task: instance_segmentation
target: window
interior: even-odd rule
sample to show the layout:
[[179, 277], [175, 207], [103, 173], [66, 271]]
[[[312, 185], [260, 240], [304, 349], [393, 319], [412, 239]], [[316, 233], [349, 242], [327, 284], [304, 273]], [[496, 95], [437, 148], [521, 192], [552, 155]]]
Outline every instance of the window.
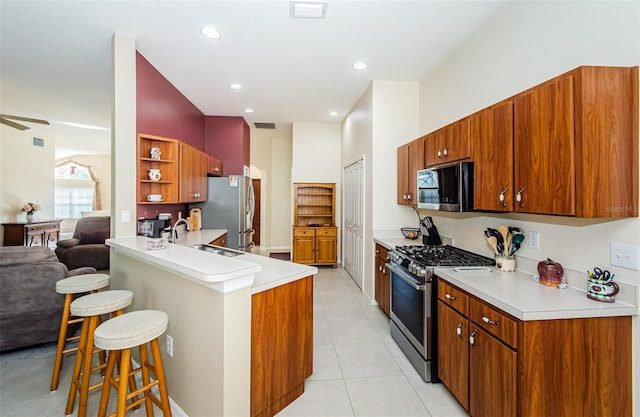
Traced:
[[94, 210], [94, 206], [95, 184], [87, 167], [72, 162], [68, 162], [55, 168], [55, 179], [56, 183], [55, 196], [55, 214], [56, 218], [70, 219], [81, 217], [81, 212]]

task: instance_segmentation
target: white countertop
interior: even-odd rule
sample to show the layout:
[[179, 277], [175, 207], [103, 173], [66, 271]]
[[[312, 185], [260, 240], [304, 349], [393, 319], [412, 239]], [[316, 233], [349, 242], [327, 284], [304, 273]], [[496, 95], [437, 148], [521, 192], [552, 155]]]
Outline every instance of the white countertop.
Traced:
[[[452, 268], [436, 268], [435, 272], [437, 276], [515, 317], [524, 321], [533, 320], [583, 318], [621, 316], [633, 316], [638, 315], [638, 306], [617, 300], [613, 303], [606, 303], [592, 300], [586, 297], [586, 288], [582, 290], [576, 286], [569, 286], [563, 289], [543, 285], [533, 280], [533, 275], [522, 271], [508, 272], [500, 272], [492, 268], [490, 272], [457, 272]], [[421, 239], [415, 240], [405, 239], [400, 236], [385, 235], [374, 235], [374, 242], [379, 243], [389, 249], [402, 245], [422, 245]], [[621, 287], [625, 286], [625, 291], [637, 292], [639, 288], [619, 283]], [[639, 298], [634, 294], [627, 299], [636, 300]]]
[[[179, 233], [177, 244], [169, 244], [166, 248], [158, 250], [151, 250], [147, 247], [146, 238], [139, 236], [107, 239], [106, 244], [114, 249], [130, 256], [166, 270], [174, 271], [187, 278], [222, 292], [229, 292], [234, 290], [251, 286], [253, 294], [261, 292], [317, 273], [316, 267], [284, 261], [249, 253], [244, 254], [233, 257], [228, 257], [199, 250], [189, 247], [197, 244], [210, 242], [225, 234], [226, 230], [204, 230]], [[215, 285], [221, 283], [225, 285]]]
[[518, 271], [512, 272], [500, 272], [494, 269], [489, 272], [457, 272], [452, 268], [436, 268], [435, 272], [437, 276], [521, 320], [536, 320], [627, 316], [638, 315], [638, 307], [615, 300], [614, 304], [596, 301], [587, 298], [585, 291], [569, 286], [563, 289], [543, 285], [532, 279], [533, 275]]

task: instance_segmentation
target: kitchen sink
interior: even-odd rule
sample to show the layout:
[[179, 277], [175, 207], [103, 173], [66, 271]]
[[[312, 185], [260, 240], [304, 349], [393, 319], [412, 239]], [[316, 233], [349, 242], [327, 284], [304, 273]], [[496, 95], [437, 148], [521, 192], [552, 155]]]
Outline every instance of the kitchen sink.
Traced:
[[233, 257], [244, 254], [244, 252], [233, 250], [226, 248], [218, 246], [207, 244], [198, 244], [196, 245], [190, 246], [195, 249], [220, 255], [229, 257]]

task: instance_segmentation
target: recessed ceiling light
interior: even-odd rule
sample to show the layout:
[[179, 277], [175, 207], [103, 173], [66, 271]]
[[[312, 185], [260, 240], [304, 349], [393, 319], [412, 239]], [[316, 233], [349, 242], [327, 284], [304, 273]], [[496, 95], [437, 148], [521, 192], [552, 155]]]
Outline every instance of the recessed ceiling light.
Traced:
[[332, 111], [328, 114], [331, 116], [337, 116], [338, 114], [338, 112], [336, 111]]
[[250, 108], [247, 108], [243, 110], [245, 111], [243, 112], [248, 113], [254, 113], [254, 110]]
[[352, 65], [353, 70], [354, 69], [359, 70], [363, 70], [367, 68], [368, 66], [366, 63], [362, 62], [357, 62]]
[[201, 29], [201, 34], [206, 37], [212, 39], [217, 39], [221, 37], [221, 33], [216, 30], [215, 28], [209, 26]]
[[243, 88], [242, 85], [241, 85], [237, 83], [233, 83], [229, 85], [229, 88], [236, 90], [241, 90]]

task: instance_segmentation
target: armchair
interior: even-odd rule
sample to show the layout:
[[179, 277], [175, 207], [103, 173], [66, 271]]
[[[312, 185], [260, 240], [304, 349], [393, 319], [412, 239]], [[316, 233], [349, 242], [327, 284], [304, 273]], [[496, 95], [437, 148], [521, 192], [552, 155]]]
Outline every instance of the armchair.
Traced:
[[59, 262], [54, 252], [49, 247], [0, 247], [0, 351], [9, 350], [44, 343], [57, 341], [65, 296], [56, 292], [56, 282], [61, 279], [77, 275], [95, 273], [96, 269], [89, 267], [69, 271], [65, 265]]
[[78, 220], [74, 233], [72, 238], [59, 241], [55, 250], [58, 259], [70, 269], [89, 266], [94, 268], [100, 272], [108, 273], [109, 267], [109, 247], [105, 245], [105, 241], [110, 235], [110, 216], [101, 216], [99, 217], [85, 217]]

